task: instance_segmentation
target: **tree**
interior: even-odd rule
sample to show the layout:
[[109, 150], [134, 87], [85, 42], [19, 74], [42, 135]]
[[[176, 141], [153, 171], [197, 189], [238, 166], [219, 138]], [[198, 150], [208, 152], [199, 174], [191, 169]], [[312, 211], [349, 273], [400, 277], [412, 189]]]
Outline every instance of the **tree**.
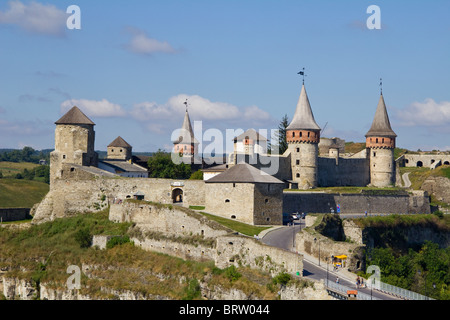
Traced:
[[188, 179], [193, 180], [203, 180], [203, 171], [199, 170], [195, 172], [190, 176], [190, 178]]
[[191, 166], [185, 163], [175, 164], [172, 160], [170, 153], [167, 153], [159, 149], [148, 161], [149, 177], [154, 178], [182, 179], [188, 179], [191, 175]]
[[[277, 154], [284, 154], [284, 152], [288, 149], [288, 145], [286, 137], [287, 128], [289, 125], [289, 119], [287, 115], [285, 114], [281, 120], [278, 126], [278, 130], [276, 134], [275, 135], [276, 145], [278, 148], [278, 152]], [[271, 153], [272, 153], [276, 154], [276, 152], [274, 153], [275, 149], [274, 151], [271, 144]]]

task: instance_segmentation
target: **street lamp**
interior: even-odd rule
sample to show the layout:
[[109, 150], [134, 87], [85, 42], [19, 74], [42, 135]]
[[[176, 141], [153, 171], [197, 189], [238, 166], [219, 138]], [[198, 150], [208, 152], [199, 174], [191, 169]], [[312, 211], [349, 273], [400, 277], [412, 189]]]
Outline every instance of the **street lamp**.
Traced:
[[320, 240], [316, 239], [318, 238], [314, 238], [314, 240], [315, 244], [317, 240], [318, 240], [319, 250], [319, 264], [318, 264], [320, 267]]

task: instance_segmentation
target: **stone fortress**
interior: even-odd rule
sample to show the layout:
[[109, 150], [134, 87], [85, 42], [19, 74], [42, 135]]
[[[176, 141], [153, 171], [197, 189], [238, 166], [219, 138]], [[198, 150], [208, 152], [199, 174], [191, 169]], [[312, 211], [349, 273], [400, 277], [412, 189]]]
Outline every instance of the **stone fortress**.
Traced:
[[[205, 180], [149, 179], [146, 169], [132, 162], [132, 147], [120, 136], [109, 145], [107, 159], [100, 160], [94, 149], [95, 136], [94, 123], [76, 106], [55, 122], [55, 150], [51, 153], [50, 168], [50, 191], [35, 210], [34, 223], [46, 221], [80, 212], [92, 212], [125, 199], [141, 199], [164, 204], [179, 204], [185, 207], [193, 205], [204, 206], [207, 212], [254, 225], [282, 225], [283, 213], [302, 212], [330, 212], [330, 208], [337, 208], [341, 202], [342, 213], [362, 213], [369, 208], [371, 212], [390, 213], [430, 212], [427, 194], [407, 193], [395, 196], [355, 195], [351, 198], [339, 195], [302, 192], [292, 193], [285, 189], [313, 189], [317, 187], [342, 186], [364, 186], [387, 187], [395, 185], [397, 176], [394, 155], [396, 135], [391, 127], [384, 99], [381, 93], [372, 126], [366, 135], [366, 149], [354, 155], [342, 155], [342, 139], [320, 139], [321, 130], [315, 121], [304, 83], [293, 118], [287, 129], [288, 148], [283, 155], [267, 155], [267, 139], [252, 129], [234, 139], [234, 151], [228, 158], [228, 162], [205, 170]], [[174, 141], [174, 153], [180, 154], [192, 164], [198, 156], [198, 142], [194, 135], [187, 107], [179, 138]], [[277, 163], [276, 172], [269, 173], [267, 163]], [[322, 150], [328, 150], [328, 155], [318, 154]]]

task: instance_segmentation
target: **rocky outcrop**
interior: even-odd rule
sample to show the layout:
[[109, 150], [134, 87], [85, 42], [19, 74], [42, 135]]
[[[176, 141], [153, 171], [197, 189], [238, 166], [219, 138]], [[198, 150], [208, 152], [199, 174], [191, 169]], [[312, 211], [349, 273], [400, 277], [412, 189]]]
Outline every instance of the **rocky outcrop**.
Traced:
[[450, 203], [450, 179], [440, 176], [430, 176], [422, 183], [421, 189], [428, 192], [429, 194], [434, 196], [436, 200], [441, 202]]

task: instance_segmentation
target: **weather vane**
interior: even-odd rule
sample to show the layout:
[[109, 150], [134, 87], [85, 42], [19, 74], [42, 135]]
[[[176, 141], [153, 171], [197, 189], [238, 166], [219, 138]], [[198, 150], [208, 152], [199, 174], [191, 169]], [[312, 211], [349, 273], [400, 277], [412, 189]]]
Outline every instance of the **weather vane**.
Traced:
[[187, 112], [188, 104], [188, 99], [186, 99], [186, 101], [184, 103], [186, 108], [186, 112]]
[[380, 92], [382, 95], [382, 78], [380, 78]]
[[305, 68], [303, 68], [302, 71], [298, 72], [298, 74], [303, 76], [303, 83], [304, 85], [305, 75], [306, 77], [305, 72]]

